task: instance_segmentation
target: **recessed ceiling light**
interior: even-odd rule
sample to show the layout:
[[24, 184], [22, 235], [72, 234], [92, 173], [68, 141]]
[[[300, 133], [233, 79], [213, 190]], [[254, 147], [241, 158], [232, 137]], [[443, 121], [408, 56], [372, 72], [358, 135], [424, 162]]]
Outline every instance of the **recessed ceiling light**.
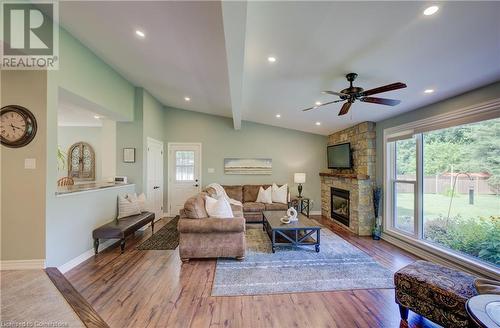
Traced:
[[280, 114], [276, 114], [276, 118], [280, 118], [282, 116]]
[[268, 61], [272, 63], [276, 62], [277, 58], [276, 60], [276, 57], [272, 56], [269, 56], [267, 59]]
[[316, 101], [315, 104], [317, 106], [321, 105], [322, 103], [320, 101]]
[[136, 35], [142, 38], [146, 37], [145, 36], [145, 33], [144, 32], [140, 30], [136, 30], [135, 33]]
[[426, 89], [425, 91], [424, 89], [424, 93], [429, 94], [430, 94], [434, 92], [434, 89]]
[[95, 120], [96, 119], [100, 119], [100, 116], [98, 115], [94, 115]]
[[321, 122], [316, 122], [315, 125], [319, 126], [320, 124], [321, 126]]
[[184, 100], [188, 102], [192, 99], [189, 97], [184, 97]]
[[437, 6], [429, 6], [431, 7], [426, 8], [423, 13], [424, 15], [429, 16], [435, 14], [439, 9], [439, 7]]

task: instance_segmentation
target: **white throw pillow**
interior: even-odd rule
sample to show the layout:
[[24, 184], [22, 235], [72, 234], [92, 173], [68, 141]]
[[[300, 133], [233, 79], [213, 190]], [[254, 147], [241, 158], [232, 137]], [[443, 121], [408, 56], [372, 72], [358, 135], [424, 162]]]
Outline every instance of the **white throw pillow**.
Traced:
[[234, 216], [230, 204], [226, 198], [222, 197], [218, 199], [213, 198], [209, 196], [205, 196], [205, 204], [206, 210], [209, 216], [215, 218], [233, 218]]
[[265, 189], [262, 187], [259, 188], [259, 191], [258, 196], [256, 202], [271, 204], [272, 204], [272, 188], [271, 186], [266, 189]]
[[287, 200], [288, 188], [287, 184], [282, 185], [284, 186], [279, 187], [274, 183], [273, 182], [272, 189], [272, 202], [279, 203], [287, 204]]
[[141, 212], [138, 201], [133, 202], [120, 195], [118, 197], [118, 219], [124, 218], [130, 216], [140, 214]]
[[132, 193], [134, 194], [127, 194], [127, 199], [132, 202], [137, 202], [141, 212], [146, 212], [147, 210], [146, 205], [147, 207], [146, 197], [144, 193], [141, 193], [138, 197], [136, 193]]

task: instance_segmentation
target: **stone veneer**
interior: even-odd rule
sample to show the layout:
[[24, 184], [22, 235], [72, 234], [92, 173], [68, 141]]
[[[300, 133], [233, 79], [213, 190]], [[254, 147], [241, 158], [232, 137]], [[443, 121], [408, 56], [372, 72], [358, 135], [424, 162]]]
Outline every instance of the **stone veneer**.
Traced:
[[[353, 169], [333, 169], [328, 171], [326, 175], [321, 175], [321, 203], [322, 215], [331, 218], [330, 211], [330, 187], [345, 189], [350, 191], [350, 224], [348, 229], [357, 234], [363, 236], [371, 235], [374, 219], [372, 192], [375, 182], [375, 141], [376, 139], [374, 122], [364, 122], [330, 135], [328, 139], [328, 145], [350, 142], [352, 151]], [[336, 223], [344, 227], [344, 225], [332, 219]]]

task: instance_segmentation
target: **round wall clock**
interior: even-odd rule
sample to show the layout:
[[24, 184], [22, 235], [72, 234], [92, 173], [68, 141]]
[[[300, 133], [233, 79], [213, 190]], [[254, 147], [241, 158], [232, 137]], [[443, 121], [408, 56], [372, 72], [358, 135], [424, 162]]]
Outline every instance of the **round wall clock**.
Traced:
[[8, 105], [1, 108], [0, 112], [1, 144], [13, 148], [17, 148], [22, 147], [30, 143], [35, 137], [37, 130], [37, 123], [35, 118], [31, 111], [21, 106], [15, 105]]

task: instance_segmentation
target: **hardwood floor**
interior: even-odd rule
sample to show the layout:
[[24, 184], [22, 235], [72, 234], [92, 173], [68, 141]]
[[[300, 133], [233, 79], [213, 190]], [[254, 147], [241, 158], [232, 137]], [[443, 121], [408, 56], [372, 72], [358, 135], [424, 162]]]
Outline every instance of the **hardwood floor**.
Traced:
[[[394, 301], [394, 289], [382, 289], [248, 296], [210, 297], [215, 270], [216, 260], [195, 260], [182, 264], [177, 251], [139, 251], [134, 248], [151, 235], [149, 228], [127, 240], [125, 254], [120, 254], [119, 246], [108, 249], [68, 272], [65, 276], [111, 327], [290, 327], [438, 327], [429, 321], [410, 312], [409, 323], [400, 322], [398, 308]], [[384, 266], [394, 271], [415, 260], [414, 256], [383, 241], [375, 241], [368, 237], [358, 237], [318, 217], [314, 217], [345, 239], [367, 253]], [[157, 223], [158, 229], [166, 223], [163, 219]]]

